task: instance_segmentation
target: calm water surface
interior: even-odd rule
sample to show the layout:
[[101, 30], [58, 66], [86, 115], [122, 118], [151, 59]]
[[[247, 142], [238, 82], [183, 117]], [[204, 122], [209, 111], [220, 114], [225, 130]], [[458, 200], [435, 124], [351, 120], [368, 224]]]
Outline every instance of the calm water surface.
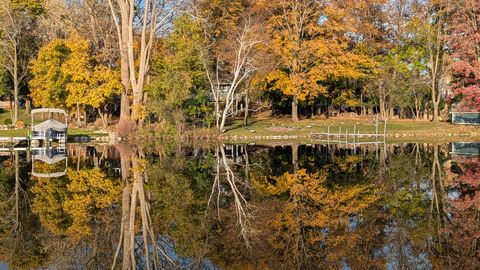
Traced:
[[216, 147], [136, 147], [128, 145], [68, 145], [66, 149], [37, 150], [29, 152], [0, 153], [0, 269], [297, 269], [480, 269], [480, 146], [473, 144], [417, 144], [344, 146], [340, 145], [285, 145], [281, 146], [223, 145]]

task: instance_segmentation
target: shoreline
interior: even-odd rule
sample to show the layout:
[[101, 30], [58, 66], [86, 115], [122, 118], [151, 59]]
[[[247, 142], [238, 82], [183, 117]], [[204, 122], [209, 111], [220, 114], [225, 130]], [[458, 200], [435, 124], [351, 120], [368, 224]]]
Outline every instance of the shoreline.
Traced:
[[[353, 134], [363, 134], [355, 138], [355, 142], [376, 141], [384, 142], [384, 124], [380, 123], [376, 126], [371, 120], [357, 119], [305, 119], [295, 123], [288, 118], [253, 118], [249, 126], [243, 128], [242, 121], [238, 119], [230, 122], [225, 133], [220, 133], [213, 128], [188, 129], [179, 136], [180, 140], [197, 141], [203, 141], [231, 143], [274, 142], [295, 142], [299, 141], [308, 143], [315, 142], [327, 142], [327, 140], [318, 138], [322, 134], [330, 134], [330, 138], [334, 141], [345, 143], [345, 137], [344, 133], [348, 133], [347, 142], [354, 142]], [[459, 141], [466, 142], [480, 142], [480, 126], [473, 126], [455, 125], [444, 122], [433, 123], [429, 121], [415, 120], [388, 120], [387, 125], [387, 131], [385, 135], [385, 142], [455, 142]], [[96, 142], [103, 142], [134, 141], [133, 138], [122, 138], [112, 131], [74, 128], [69, 128], [68, 141], [79, 142], [85, 141]], [[28, 137], [28, 129], [19, 130], [0, 130], [0, 139], [16, 137]], [[156, 136], [155, 129], [139, 131], [139, 136], [147, 140], [162, 140], [162, 136]]]

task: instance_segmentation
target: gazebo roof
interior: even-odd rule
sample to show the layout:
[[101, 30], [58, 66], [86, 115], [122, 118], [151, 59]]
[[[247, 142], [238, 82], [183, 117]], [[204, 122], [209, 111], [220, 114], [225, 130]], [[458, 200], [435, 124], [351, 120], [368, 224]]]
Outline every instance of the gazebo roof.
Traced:
[[56, 131], [60, 131], [62, 132], [66, 130], [67, 129], [67, 125], [53, 119], [49, 119], [45, 121], [33, 126], [32, 129], [34, 131], [45, 131], [48, 129], [52, 129]]

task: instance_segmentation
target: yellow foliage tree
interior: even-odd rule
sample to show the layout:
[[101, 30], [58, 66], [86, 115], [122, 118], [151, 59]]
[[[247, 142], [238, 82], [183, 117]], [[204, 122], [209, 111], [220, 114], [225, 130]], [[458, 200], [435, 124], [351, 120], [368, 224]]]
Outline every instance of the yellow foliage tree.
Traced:
[[112, 97], [120, 93], [121, 89], [118, 73], [105, 66], [101, 65], [94, 66], [89, 52], [89, 45], [88, 41], [76, 34], [74, 34], [66, 39], [56, 39], [46, 45], [40, 49], [37, 59], [32, 62], [32, 70], [33, 78], [30, 82], [30, 94], [35, 106], [48, 107], [76, 108], [77, 124], [81, 124], [81, 120], [80, 115], [82, 109], [85, 112], [88, 106], [98, 110], [101, 117], [105, 125], [107, 124], [104, 115], [105, 110], [101, 110]]
[[37, 178], [35, 184], [31, 190], [35, 196], [33, 201], [32, 208], [33, 212], [39, 215], [41, 223], [56, 235], [68, 235], [78, 239], [91, 233], [91, 224], [94, 211], [107, 207], [119, 199], [121, 191], [121, 182], [108, 178], [106, 174], [98, 168], [92, 169], [85, 169], [78, 171], [69, 171], [66, 177], [54, 178]]
[[277, 58], [278, 68], [266, 76], [266, 81], [276, 89], [293, 98], [292, 105], [292, 121], [298, 121], [297, 109], [299, 100], [303, 101], [326, 92], [326, 88], [322, 83], [329, 79], [342, 78], [360, 78], [373, 66], [373, 62], [367, 55], [354, 51], [349, 33], [353, 34], [355, 30], [351, 22], [345, 19], [348, 11], [335, 1], [293, 0], [274, 0], [264, 4], [272, 15], [269, 19], [269, 34], [271, 38], [271, 50]]
[[[270, 177], [272, 181], [254, 180], [255, 186], [266, 194], [276, 195], [289, 194], [289, 198], [283, 209], [272, 222], [274, 234], [271, 240], [272, 245], [287, 257], [289, 262], [301, 268], [310, 268], [325, 260], [330, 263], [337, 262], [346, 255], [344, 251], [350, 250], [360, 237], [356, 232], [347, 231], [350, 224], [350, 217], [360, 214], [374, 204], [378, 199], [375, 189], [370, 185], [334, 185], [326, 183], [327, 171], [319, 171], [315, 173], [309, 173], [304, 169], [300, 169], [295, 174], [287, 173], [278, 177]], [[323, 254], [326, 249], [320, 249], [320, 245], [325, 245], [329, 248], [327, 254]]]

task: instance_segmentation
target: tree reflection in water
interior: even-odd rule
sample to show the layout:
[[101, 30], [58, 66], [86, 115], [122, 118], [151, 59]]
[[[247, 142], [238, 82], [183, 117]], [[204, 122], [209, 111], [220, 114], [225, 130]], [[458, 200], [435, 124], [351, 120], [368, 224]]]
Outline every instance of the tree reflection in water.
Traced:
[[[286, 269], [350, 268], [355, 269], [409, 268], [479, 269], [480, 212], [480, 157], [451, 154], [447, 144], [419, 144], [364, 146], [354, 149], [339, 146], [303, 145], [268, 147], [241, 145], [220, 145], [216, 147], [164, 146], [156, 148], [144, 148], [130, 145], [102, 146], [69, 146], [68, 172], [64, 177], [50, 178], [32, 177], [29, 173], [31, 166], [23, 152], [0, 156], [0, 260], [15, 268], [53, 267], [60, 269], [211, 269], [217, 268]], [[57, 170], [56, 165], [34, 164], [39, 171]]]

